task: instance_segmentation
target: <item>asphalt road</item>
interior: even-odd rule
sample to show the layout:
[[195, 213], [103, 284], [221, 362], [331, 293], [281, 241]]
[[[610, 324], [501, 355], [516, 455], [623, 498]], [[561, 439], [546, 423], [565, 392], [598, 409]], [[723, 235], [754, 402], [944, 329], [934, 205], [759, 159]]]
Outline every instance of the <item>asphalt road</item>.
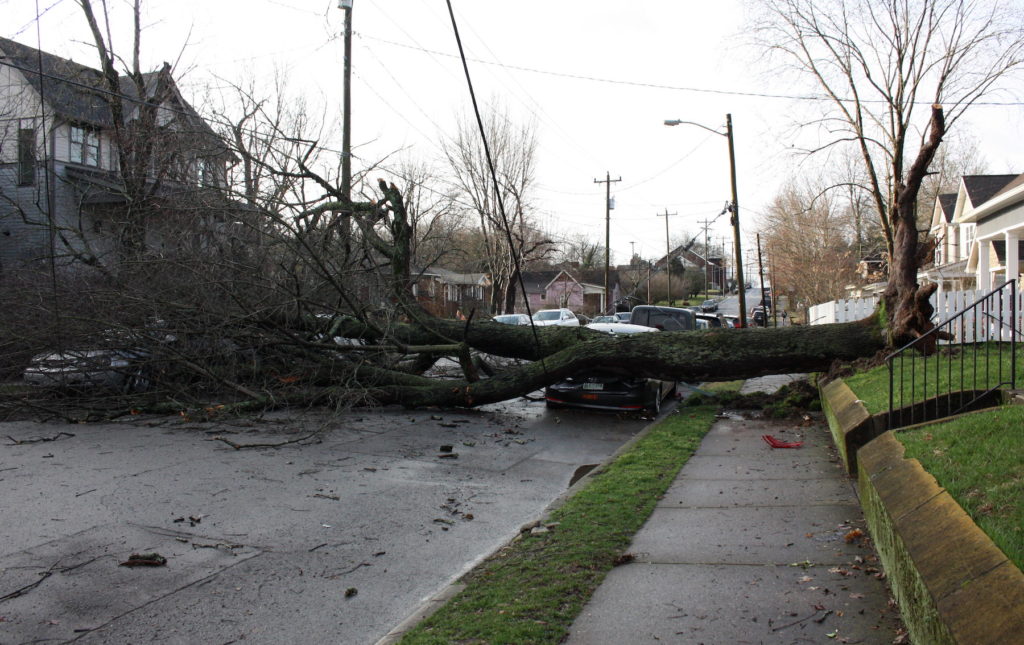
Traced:
[[[646, 424], [646, 420], [572, 411], [547, 412], [541, 403], [518, 401], [479, 411], [359, 411], [333, 416], [318, 412], [287, 412], [256, 419], [203, 424], [183, 418], [138, 418], [118, 424], [59, 425], [13, 422], [0, 424], [0, 478], [4, 515], [0, 528], [0, 644], [39, 642], [124, 643], [373, 643], [409, 614], [418, 604], [501, 545], [566, 489], [577, 467], [602, 461]], [[276, 448], [234, 450], [216, 436], [241, 444], [283, 442], [319, 430], [316, 438]], [[121, 566], [131, 555], [152, 553], [166, 558], [166, 566]]]
[[[739, 314], [739, 299], [737, 295], [729, 295], [719, 302], [719, 308], [716, 313], [735, 316]], [[745, 295], [746, 307], [749, 317], [751, 309], [761, 301], [760, 288], [752, 288], [747, 290]]]

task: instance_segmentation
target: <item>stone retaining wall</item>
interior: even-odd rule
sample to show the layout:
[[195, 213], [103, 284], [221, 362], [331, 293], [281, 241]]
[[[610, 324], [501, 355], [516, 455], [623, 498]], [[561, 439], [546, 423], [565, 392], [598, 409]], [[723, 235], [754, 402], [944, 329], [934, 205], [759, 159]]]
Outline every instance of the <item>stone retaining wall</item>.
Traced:
[[914, 643], [931, 645], [960, 644], [1003, 644], [1024, 641], [1024, 575], [989, 539], [958, 504], [915, 459], [904, 459], [904, 448], [892, 432], [878, 433], [869, 413], [840, 379], [821, 388], [822, 401], [834, 439], [849, 472], [856, 472], [860, 499], [871, 533]]

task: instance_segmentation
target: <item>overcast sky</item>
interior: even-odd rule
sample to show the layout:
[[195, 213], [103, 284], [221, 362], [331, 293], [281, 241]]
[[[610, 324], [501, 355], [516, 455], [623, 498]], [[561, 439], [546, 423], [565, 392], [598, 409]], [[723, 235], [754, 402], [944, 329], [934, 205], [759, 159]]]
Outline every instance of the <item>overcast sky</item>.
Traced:
[[[761, 213], [786, 176], [813, 167], [794, 154], [793, 124], [812, 104], [779, 96], [808, 95], [809, 87], [785, 85], [763, 63], [762, 53], [744, 44], [745, 17], [741, 1], [643, 0], [616, 2], [602, 0], [452, 0], [479, 100], [502, 100], [515, 120], [536, 122], [540, 142], [538, 184], [535, 200], [542, 223], [559, 237], [584, 232], [604, 243], [604, 185], [593, 183], [611, 173], [616, 204], [611, 223], [613, 262], [627, 262], [632, 248], [644, 258], [660, 257], [665, 251], [665, 211], [679, 214], [668, 219], [672, 238], [700, 230], [700, 220], [714, 219], [730, 196], [726, 138], [693, 126], [665, 127], [664, 119], [684, 119], [724, 131], [725, 114], [732, 113], [735, 134], [740, 207], [745, 247], [751, 246]], [[143, 61], [147, 68], [171, 61], [187, 97], [199, 97], [220, 79], [271, 78], [276, 68], [287, 72], [292, 90], [325, 105], [331, 117], [341, 114], [343, 12], [334, 0], [144, 0]], [[403, 148], [407, 157], [440, 161], [440, 139], [453, 131], [457, 114], [472, 108], [444, 0], [355, 0], [353, 15], [353, 144], [357, 158], [369, 164]], [[95, 67], [86, 24], [76, 0], [0, 0], [1, 35]], [[1014, 106], [978, 108], [963, 125], [971, 128], [994, 172], [1024, 172], [1020, 151], [1024, 109]], [[710, 226], [712, 239], [732, 239], [726, 215]], [[120, 50], [129, 52], [130, 32], [113, 25]], [[116, 11], [128, 18], [127, 0], [107, 0]], [[327, 144], [340, 149], [340, 128]]]

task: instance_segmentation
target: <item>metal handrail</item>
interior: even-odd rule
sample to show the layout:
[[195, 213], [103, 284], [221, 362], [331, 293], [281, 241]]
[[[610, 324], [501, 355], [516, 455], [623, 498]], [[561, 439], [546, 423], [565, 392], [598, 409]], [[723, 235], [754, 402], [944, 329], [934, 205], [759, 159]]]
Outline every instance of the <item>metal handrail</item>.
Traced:
[[[1021, 322], [1018, 317], [1016, 280], [1009, 280], [916, 339], [895, 350], [885, 358], [889, 374], [889, 408], [887, 416], [887, 428], [892, 429], [957, 414], [1003, 387], [1016, 388], [1016, 361], [1017, 337], [1021, 335]], [[1003, 374], [1003, 350], [1009, 344], [1010, 366], [1008, 377]], [[944, 333], [959, 341], [959, 350], [952, 341], [939, 347], [940, 334]], [[927, 343], [934, 343], [937, 349], [930, 355], [916, 350]], [[899, 406], [896, 401], [895, 364], [899, 360]], [[992, 383], [992, 340], [996, 356], [996, 382]], [[904, 389], [907, 379], [906, 360], [909, 355], [909, 394]], [[942, 388], [942, 363], [945, 358], [946, 388]], [[923, 364], [919, 385], [917, 363], [919, 353]], [[959, 374], [953, 370], [954, 358], [959, 353]], [[954, 375], [959, 375], [959, 388], [954, 392]], [[969, 375], [972, 385], [970, 389], [964, 388]], [[1003, 340], [1009, 327], [1009, 343]], [[930, 361], [936, 366], [931, 375]], [[979, 387], [979, 368], [983, 371]], [[931, 393], [929, 387], [930, 374], [932, 378]], [[972, 313], [971, 326], [966, 326]], [[1009, 311], [1004, 307], [1009, 300]], [[979, 358], [979, 346], [983, 351]], [[993, 324], [997, 329], [992, 333]]]

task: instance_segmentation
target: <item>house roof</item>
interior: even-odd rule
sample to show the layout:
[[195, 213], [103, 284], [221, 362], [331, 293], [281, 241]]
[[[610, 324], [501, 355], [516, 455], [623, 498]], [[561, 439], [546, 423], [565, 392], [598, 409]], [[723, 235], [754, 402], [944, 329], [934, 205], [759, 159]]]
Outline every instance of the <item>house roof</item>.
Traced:
[[[16, 68], [56, 115], [70, 121], [103, 127], [113, 127], [113, 119], [108, 99], [109, 91], [100, 71], [0, 36], [0, 63]], [[161, 70], [142, 74], [142, 84], [148, 99], [154, 96], [161, 74], [166, 74], [172, 88], [172, 99], [181, 122], [187, 123], [192, 130], [211, 145], [210, 155], [230, 154], [227, 148], [206, 122], [179, 93], [170, 75], [170, 66], [166, 63]], [[140, 103], [139, 92], [134, 80], [122, 74], [119, 78], [119, 93], [130, 107]], [[200, 141], [194, 140], [191, 145], [196, 146]]]
[[1024, 185], [1024, 174], [1018, 175], [1017, 176], [992, 196], [992, 198], [999, 197], [1004, 195], [1023, 185]]
[[432, 275], [437, 277], [449, 284], [462, 285], [487, 285], [487, 274], [483, 273], [459, 273], [442, 268], [436, 267], [431, 267], [422, 271], [420, 275]]
[[1011, 182], [1019, 176], [1016, 174], [1009, 174], [1005, 175], [966, 175], [962, 177], [963, 186], [973, 206], [977, 207], [994, 196]]
[[955, 209], [957, 198], [957, 193], [948, 193], [944, 194], [940, 194], [937, 199], [937, 203], [941, 211], [943, 217], [946, 223], [952, 222], [955, 211]]

